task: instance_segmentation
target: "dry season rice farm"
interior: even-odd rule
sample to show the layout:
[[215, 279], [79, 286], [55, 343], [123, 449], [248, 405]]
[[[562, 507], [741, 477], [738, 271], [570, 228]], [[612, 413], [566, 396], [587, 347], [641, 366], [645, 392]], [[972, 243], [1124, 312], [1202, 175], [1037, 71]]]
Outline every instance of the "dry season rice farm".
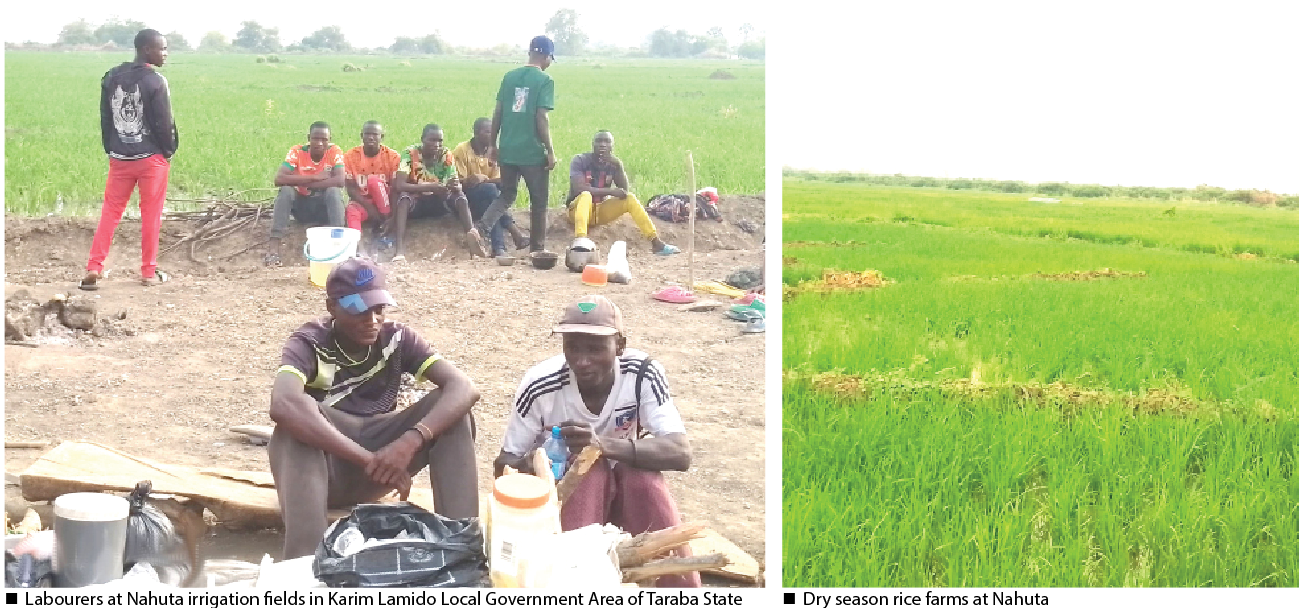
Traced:
[[802, 587], [919, 587], [946, 586], [1038, 587], [1297, 587], [1298, 579], [1298, 211], [1233, 205], [1090, 199], [1044, 204], [1019, 195], [923, 188], [895, 188], [787, 179], [784, 184], [783, 245], [783, 585]]
[[[442, 125], [448, 147], [470, 138], [473, 120], [492, 115], [497, 88], [504, 73], [522, 63], [523, 58], [477, 59], [439, 56], [219, 55], [172, 52], [163, 69], [170, 86], [181, 148], [172, 162], [169, 199], [197, 198], [210, 194], [271, 186], [272, 177], [290, 145], [306, 143], [309, 124], [320, 119], [331, 124], [333, 141], [346, 150], [360, 144], [361, 124], [379, 119], [386, 128], [385, 144], [398, 149], [418, 142], [424, 124]], [[753, 194], [764, 190], [764, 66], [761, 62], [575, 59], [557, 62], [547, 71], [556, 82], [555, 109], [551, 115], [552, 136], [560, 165], [551, 175], [550, 204], [561, 205], [568, 190], [568, 161], [575, 154], [591, 150], [591, 139], [596, 130], [610, 129], [634, 189], [643, 197], [686, 189], [685, 152], [691, 149], [697, 166], [697, 183], [730, 194]], [[5, 61], [5, 212], [20, 214], [98, 214], [107, 167], [101, 155], [98, 114], [100, 76], [112, 66], [131, 59], [131, 53], [6, 52]], [[710, 78], [719, 70], [734, 76], [730, 79]]]

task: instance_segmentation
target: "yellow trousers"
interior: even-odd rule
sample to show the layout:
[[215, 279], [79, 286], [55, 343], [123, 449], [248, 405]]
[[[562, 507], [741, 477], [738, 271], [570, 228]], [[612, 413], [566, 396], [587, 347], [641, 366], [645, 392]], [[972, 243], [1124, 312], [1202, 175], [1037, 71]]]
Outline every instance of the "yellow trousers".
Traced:
[[635, 224], [647, 239], [657, 238], [657, 231], [645, 209], [631, 192], [623, 199], [608, 197], [599, 203], [594, 205], [591, 194], [584, 191], [571, 203], [568, 210], [569, 216], [575, 227], [575, 238], [586, 237], [589, 227], [608, 224], [627, 214], [632, 218]]

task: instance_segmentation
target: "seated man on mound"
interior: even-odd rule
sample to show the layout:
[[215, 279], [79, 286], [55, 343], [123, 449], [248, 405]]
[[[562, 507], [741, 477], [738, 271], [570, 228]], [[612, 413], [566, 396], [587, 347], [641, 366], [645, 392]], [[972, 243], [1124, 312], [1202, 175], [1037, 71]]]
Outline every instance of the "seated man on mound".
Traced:
[[362, 231], [363, 224], [369, 222], [385, 226], [386, 232], [391, 228], [390, 211], [389, 185], [402, 162], [398, 152], [382, 144], [384, 133], [383, 125], [373, 120], [363, 124], [361, 135], [362, 144], [349, 150], [343, 157], [346, 189], [350, 200], [345, 208], [345, 218], [348, 227]]
[[343, 192], [345, 183], [343, 153], [339, 147], [331, 142], [330, 126], [319, 120], [309, 127], [309, 143], [292, 147], [281, 164], [273, 183], [279, 190], [273, 205], [273, 219], [270, 231], [269, 249], [264, 256], [264, 262], [271, 267], [281, 265], [280, 251], [283, 238], [288, 228], [291, 215], [304, 224], [343, 227], [345, 222]]
[[629, 190], [628, 180], [621, 161], [613, 155], [613, 135], [608, 131], [599, 131], [593, 138], [593, 152], [579, 154], [573, 157], [570, 167], [570, 196], [568, 206], [569, 216], [575, 227], [575, 239], [586, 238], [589, 227], [607, 224], [616, 220], [625, 214], [629, 214], [644, 236], [650, 241], [653, 252], [659, 255], [672, 255], [680, 252], [679, 248], [666, 243], [659, 238], [655, 227], [643, 206]]
[[[457, 145], [452, 152], [454, 163], [466, 194], [473, 220], [480, 221], [488, 209], [499, 196], [501, 187], [501, 173], [499, 164], [487, 155], [492, 144], [491, 119], [480, 117], [472, 125], [473, 137]], [[490, 243], [493, 257], [507, 254], [503, 231], [509, 232], [513, 238], [516, 250], [529, 247], [529, 240], [521, 231], [509, 212], [504, 211], [491, 230], [481, 225], [477, 228], [482, 236], [486, 231], [490, 236]]]
[[[679, 513], [661, 471], [686, 471], [690, 466], [690, 448], [683, 424], [670, 395], [662, 366], [645, 353], [626, 348], [621, 311], [604, 296], [588, 296], [566, 308], [560, 324], [552, 330], [562, 336], [562, 353], [528, 369], [519, 387], [505, 435], [501, 453], [495, 462], [495, 475], [501, 475], [505, 465], [529, 472], [528, 457], [558, 425], [572, 456], [590, 444], [599, 448], [602, 454], [560, 510], [562, 530], [568, 531], [592, 524], [612, 524], [633, 535], [680, 525]], [[700, 576], [695, 572], [685, 575], [661, 576], [656, 585], [663, 587], [700, 587]], [[691, 555], [684, 546], [678, 555]]]
[[422, 132], [421, 143], [408, 146], [401, 154], [401, 164], [394, 178], [392, 190], [399, 194], [395, 207], [393, 220], [396, 239], [395, 261], [403, 258], [406, 219], [424, 217], [439, 218], [453, 213], [465, 234], [464, 239], [471, 253], [483, 257], [489, 256], [482, 239], [474, 224], [469, 206], [458, 177], [451, 151], [444, 147], [444, 133], [437, 124], [427, 124]]
[[[306, 323], [292, 334], [282, 350], [282, 361], [272, 389], [270, 416], [276, 425], [267, 451], [285, 526], [284, 560], [313, 554], [327, 528], [327, 509], [375, 501], [394, 489], [406, 500], [415, 474], [428, 464], [438, 513], [450, 518], [478, 517], [479, 504], [471, 407], [480, 397], [469, 377], [438, 355], [412, 328], [385, 319], [385, 307], [394, 305], [381, 268], [368, 260], [354, 257], [334, 267], [326, 283], [326, 317]], [[410, 407], [396, 412], [396, 399], [404, 372], [439, 386]]]

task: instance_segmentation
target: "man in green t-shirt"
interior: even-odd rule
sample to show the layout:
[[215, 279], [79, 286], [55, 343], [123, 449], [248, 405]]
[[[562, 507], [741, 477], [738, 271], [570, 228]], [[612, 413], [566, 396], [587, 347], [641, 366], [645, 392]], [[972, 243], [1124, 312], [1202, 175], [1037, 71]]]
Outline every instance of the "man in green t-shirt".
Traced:
[[479, 234], [488, 234], [488, 230], [515, 201], [520, 177], [524, 178], [530, 200], [530, 251], [544, 250], [548, 196], [548, 174], [556, 164], [549, 128], [548, 115], [554, 104], [554, 88], [552, 78], [544, 73], [554, 60], [554, 44], [547, 36], [537, 36], [531, 41], [528, 64], [508, 72], [501, 82], [492, 121], [492, 138], [489, 150], [490, 158], [499, 163], [501, 168], [501, 187], [499, 197], [485, 212], [480, 221]]

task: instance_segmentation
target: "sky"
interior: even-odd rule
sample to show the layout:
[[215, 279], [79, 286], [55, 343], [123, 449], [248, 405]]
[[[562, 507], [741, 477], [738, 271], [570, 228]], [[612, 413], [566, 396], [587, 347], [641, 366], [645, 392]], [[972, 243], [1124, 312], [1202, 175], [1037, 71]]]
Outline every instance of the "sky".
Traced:
[[583, 0], [554, 3], [501, 1], [481, 2], [381, 3], [373, 18], [357, 16], [359, 3], [324, 0], [309, 3], [223, 0], [217, 12], [204, 3], [117, 3], [81, 0], [64, 0], [57, 3], [29, 2], [6, 4], [4, 26], [4, 42], [54, 42], [63, 26], [82, 17], [95, 26], [112, 17], [137, 20], [165, 33], [178, 30], [194, 46], [206, 32], [216, 30], [233, 39], [244, 21], [253, 20], [265, 27], [278, 27], [282, 44], [296, 42], [324, 26], [339, 25], [352, 45], [362, 47], [390, 46], [396, 36], [423, 36], [437, 30], [443, 39], [453, 45], [486, 49], [504, 43], [525, 47], [532, 37], [544, 33], [545, 25], [559, 8], [574, 8], [579, 14], [578, 27], [588, 35], [591, 44], [639, 45], [657, 28], [683, 29], [701, 35], [714, 26], [722, 27], [731, 45], [741, 42], [740, 26], [749, 22], [762, 36], [764, 19], [754, 2], [696, 2], [677, 0], [637, 3]]
[[1302, 112], [1296, 111], [1302, 62], [1290, 27], [1300, 22], [1302, 3], [1281, 1], [1220, 3], [1097, 0], [1070, 4], [989, 0], [981, 3], [936, 1], [836, 3], [822, 0], [791, 4], [666, 0], [650, 3], [580, 1], [554, 4], [497, 2], [489, 24], [480, 3], [440, 3], [429, 23], [384, 12], [376, 19], [349, 17], [358, 5], [327, 0], [310, 5], [227, 0], [218, 14], [183, 8], [181, 3], [127, 4], [67, 0], [53, 12], [40, 3], [21, 3], [6, 10], [5, 41], [54, 41], [63, 24], [80, 17], [97, 24], [111, 16], [138, 19], [162, 31], [180, 30], [194, 44], [209, 29], [234, 37], [244, 19], [279, 28], [282, 43], [291, 43], [326, 25], [340, 25], [354, 46], [387, 46], [396, 35], [417, 36], [436, 30], [452, 45], [490, 47], [502, 43], [523, 46], [559, 8], [574, 8], [593, 44], [639, 45], [659, 26], [699, 33], [720, 25], [733, 45], [741, 40], [738, 28], [746, 22], [767, 38], [767, 71], [770, 166], [935, 176], [1155, 186], [1255, 188], [1291, 193], [1302, 192]]
[[769, 149], [785, 167], [876, 173], [1166, 187], [1208, 185], [1292, 193], [1302, 192], [1302, 165], [1299, 93], [1302, 53], [1296, 43], [1299, 2], [1172, 3], [1103, 1], [1071, 3], [1014, 3], [873, 2], [840, 11], [834, 19], [816, 6], [775, 19], [767, 44], [770, 124], [785, 146]]

